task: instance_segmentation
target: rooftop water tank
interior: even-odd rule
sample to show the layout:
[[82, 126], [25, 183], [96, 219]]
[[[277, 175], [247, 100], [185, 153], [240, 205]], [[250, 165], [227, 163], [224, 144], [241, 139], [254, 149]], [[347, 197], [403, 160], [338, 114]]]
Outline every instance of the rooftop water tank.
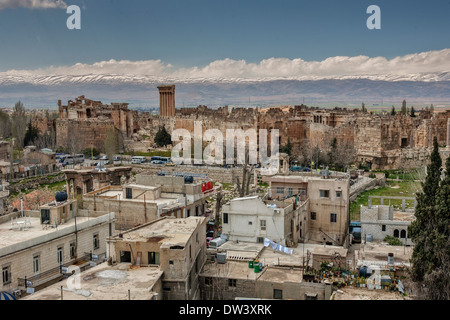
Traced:
[[57, 193], [56, 192], [55, 199], [58, 202], [63, 202], [67, 200], [68, 198], [68, 196], [66, 192], [64, 191], [62, 191]]

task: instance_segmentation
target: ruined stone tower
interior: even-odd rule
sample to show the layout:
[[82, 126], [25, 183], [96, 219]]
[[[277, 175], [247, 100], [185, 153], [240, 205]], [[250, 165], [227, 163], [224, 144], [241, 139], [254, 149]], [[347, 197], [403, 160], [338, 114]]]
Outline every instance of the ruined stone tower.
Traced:
[[175, 85], [165, 85], [161, 86], [158, 86], [159, 91], [160, 95], [160, 115], [163, 116], [167, 117], [171, 117], [175, 116]]

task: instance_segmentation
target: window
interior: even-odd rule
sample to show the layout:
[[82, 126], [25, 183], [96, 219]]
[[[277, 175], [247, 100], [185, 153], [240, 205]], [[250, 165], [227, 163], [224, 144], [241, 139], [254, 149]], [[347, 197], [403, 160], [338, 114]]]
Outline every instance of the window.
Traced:
[[33, 257], [33, 270], [34, 274], [39, 274], [40, 270], [40, 256], [38, 255]]
[[260, 220], [260, 227], [261, 231], [265, 231], [266, 229], [266, 220]]
[[310, 212], [310, 219], [312, 220], [316, 220], [316, 212]]
[[132, 199], [132, 188], [126, 188], [126, 199]]
[[293, 194], [293, 188], [288, 188], [288, 194], [291, 195]]
[[264, 238], [262, 237], [257, 237], [257, 243], [264, 243]]
[[330, 216], [330, 222], [335, 223], [337, 222], [337, 214], [335, 213], [331, 213]]
[[205, 284], [206, 285], [212, 285], [213, 283], [213, 279], [210, 277], [206, 277], [204, 278]]
[[320, 197], [330, 198], [329, 197], [329, 190], [320, 190]]
[[399, 238], [399, 230], [395, 229], [394, 231], [394, 235], [393, 236], [397, 238]]
[[336, 198], [341, 198], [342, 194], [342, 191], [336, 191]]
[[284, 188], [282, 187], [277, 187], [276, 190], [277, 190], [277, 194], [284, 194]]
[[386, 225], [382, 225], [382, 230], [383, 232], [386, 231]]
[[274, 289], [273, 292], [273, 299], [282, 299], [282, 290], [278, 289]]
[[159, 252], [148, 252], [148, 264], [152, 264], [159, 265], [160, 263], [160, 256]]
[[57, 250], [57, 261], [59, 265], [62, 265], [63, 263], [63, 247], [58, 247]]
[[98, 233], [97, 233], [93, 235], [93, 246], [94, 250], [96, 250], [100, 248], [99, 235]]
[[4, 285], [11, 283], [11, 267], [9, 266], [4, 266], [2, 269], [3, 286]]
[[401, 230], [400, 234], [400, 238], [401, 238], [405, 239], [406, 237], [406, 230]]
[[237, 280], [235, 279], [228, 279], [228, 286], [231, 287], [236, 287], [236, 284]]
[[223, 213], [223, 222], [224, 224], [228, 224], [228, 213]]
[[248, 221], [248, 225], [252, 225], [252, 221]]
[[71, 242], [69, 246], [70, 259], [74, 259], [76, 255], [76, 253], [75, 242]]

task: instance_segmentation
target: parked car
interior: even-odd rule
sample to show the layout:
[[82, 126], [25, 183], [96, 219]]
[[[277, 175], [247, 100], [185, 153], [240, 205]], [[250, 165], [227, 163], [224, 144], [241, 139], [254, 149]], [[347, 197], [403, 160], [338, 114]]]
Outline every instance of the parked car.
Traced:
[[213, 237], [207, 237], [206, 240], [206, 246], [209, 247], [210, 243], [213, 239]]
[[288, 169], [292, 172], [301, 172], [303, 168], [304, 167], [299, 166], [293, 166]]

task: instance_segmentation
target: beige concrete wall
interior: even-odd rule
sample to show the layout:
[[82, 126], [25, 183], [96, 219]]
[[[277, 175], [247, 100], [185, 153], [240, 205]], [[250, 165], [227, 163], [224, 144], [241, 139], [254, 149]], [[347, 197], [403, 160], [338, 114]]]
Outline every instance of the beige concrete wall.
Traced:
[[83, 208], [93, 211], [95, 206], [97, 211], [102, 211], [115, 212], [116, 222], [115, 226], [117, 230], [126, 230], [134, 227], [157, 219], [158, 217], [157, 210], [157, 205], [154, 203], [146, 203], [145, 206], [143, 201], [124, 200], [110, 199], [98, 197], [88, 197], [84, 196], [83, 201]]
[[[308, 193], [310, 206], [308, 211], [316, 213], [316, 219], [312, 221], [311, 214], [308, 218], [309, 226], [309, 237], [311, 241], [322, 243], [331, 242], [335, 245], [341, 245], [345, 240], [349, 222], [349, 180], [320, 179], [322, 180], [310, 180], [308, 186]], [[329, 197], [320, 197], [320, 190], [329, 190]], [[336, 214], [336, 222], [331, 222], [330, 217], [332, 213]], [[339, 199], [336, 195], [337, 190], [341, 192], [341, 196]]]
[[[34, 256], [39, 255], [40, 269], [41, 273], [59, 266], [57, 259], [57, 248], [63, 247], [63, 264], [67, 263], [73, 260], [70, 256], [70, 243], [78, 240], [77, 255], [79, 257], [91, 252], [97, 255], [106, 253], [106, 243], [105, 239], [109, 236], [109, 224], [107, 220], [83, 229], [83, 224], [78, 225], [78, 232], [76, 236], [73, 232], [56, 238], [51, 240], [28, 247], [22, 249], [0, 257], [0, 267], [8, 265], [11, 267], [11, 283], [4, 286], [0, 283], [0, 290], [10, 292], [18, 288], [18, 278], [29, 278], [33, 276], [33, 260]], [[93, 234], [99, 234], [99, 248], [94, 250], [93, 243]], [[114, 225], [111, 229], [114, 230]]]
[[202, 268], [206, 258], [206, 219], [201, 218], [203, 222], [199, 223], [187, 242], [179, 245], [167, 246], [160, 247], [163, 242], [163, 238], [157, 235], [153, 238], [148, 239], [146, 242], [140, 241], [134, 241], [127, 236], [129, 232], [146, 227], [142, 226], [122, 233], [122, 238], [116, 238], [108, 240], [108, 247], [113, 262], [120, 262], [121, 251], [127, 251], [131, 252], [131, 264], [136, 264], [138, 252], [141, 252], [141, 264], [146, 265], [149, 263], [148, 256], [148, 252], [152, 252], [159, 253], [160, 261], [160, 269], [164, 272], [163, 279], [163, 291], [164, 299], [170, 300], [175, 299], [182, 299], [199, 297], [198, 286], [198, 275]]

